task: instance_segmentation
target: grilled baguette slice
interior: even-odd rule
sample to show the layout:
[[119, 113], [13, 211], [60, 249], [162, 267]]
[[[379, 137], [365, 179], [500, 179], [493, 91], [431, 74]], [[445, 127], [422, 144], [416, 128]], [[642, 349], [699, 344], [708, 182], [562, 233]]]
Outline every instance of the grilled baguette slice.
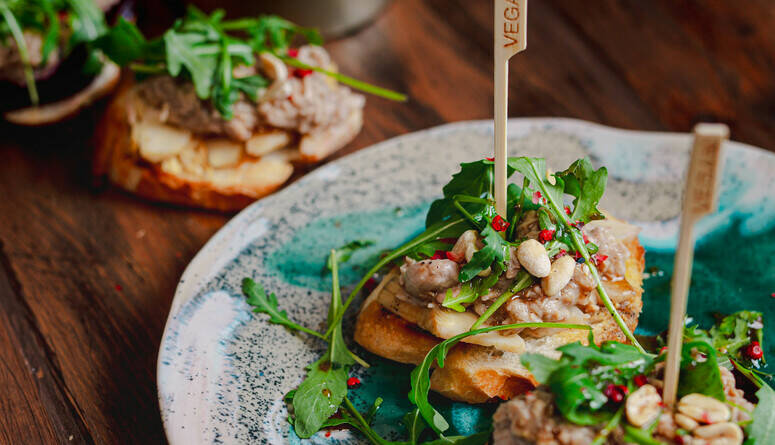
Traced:
[[223, 139], [203, 138], [186, 130], [166, 125], [144, 115], [146, 110], [134, 97], [131, 82], [125, 82], [120, 92], [111, 102], [97, 130], [92, 172], [98, 177], [107, 177], [111, 182], [127, 191], [150, 200], [227, 212], [237, 211], [280, 188], [292, 176], [296, 164], [317, 162], [349, 143], [362, 128], [362, 110], [358, 109], [341, 124], [316, 134], [293, 135], [281, 129], [265, 128], [257, 132], [245, 143]]
[[[495, 399], [508, 399], [534, 388], [537, 382], [520, 361], [520, 354], [527, 352], [543, 354], [557, 358], [555, 348], [576, 341], [587, 342], [586, 330], [550, 330], [549, 335], [537, 338], [493, 333], [500, 337], [476, 336], [470, 337], [452, 348], [445, 361], [444, 367], [435, 369], [431, 377], [431, 388], [449, 398], [470, 403], [481, 403]], [[419, 364], [431, 348], [440, 342], [442, 338], [448, 338], [468, 329], [473, 322], [470, 314], [456, 312], [435, 306], [430, 308], [402, 299], [397, 296], [398, 272], [390, 272], [364, 302], [358, 315], [355, 330], [355, 340], [370, 352], [401, 363]], [[642, 304], [642, 277], [644, 266], [644, 251], [637, 238], [637, 231], [625, 223], [610, 218], [595, 224], [608, 224], [614, 234], [623, 241], [630, 253], [624, 280], [603, 283], [630, 329], [635, 329]], [[596, 342], [610, 340], [625, 341], [624, 337], [611, 316], [601, 304], [600, 310], [590, 318]]]

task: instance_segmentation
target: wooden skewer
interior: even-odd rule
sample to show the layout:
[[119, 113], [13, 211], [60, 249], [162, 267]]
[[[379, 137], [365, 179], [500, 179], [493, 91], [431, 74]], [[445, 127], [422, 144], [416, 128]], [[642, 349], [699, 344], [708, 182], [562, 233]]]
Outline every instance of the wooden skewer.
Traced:
[[507, 110], [508, 88], [508, 61], [515, 54], [526, 49], [527, 0], [494, 0], [494, 126], [495, 190], [496, 212], [506, 218], [507, 212]]
[[700, 218], [715, 211], [718, 192], [718, 184], [720, 175], [722, 142], [728, 138], [729, 130], [727, 126], [722, 124], [697, 124], [694, 129], [694, 141], [689, 164], [683, 202], [678, 246], [676, 251], [672, 281], [670, 322], [669, 326], [663, 400], [667, 406], [673, 406], [676, 401], [681, 359], [684, 325], [692, 267], [694, 247], [694, 225]]

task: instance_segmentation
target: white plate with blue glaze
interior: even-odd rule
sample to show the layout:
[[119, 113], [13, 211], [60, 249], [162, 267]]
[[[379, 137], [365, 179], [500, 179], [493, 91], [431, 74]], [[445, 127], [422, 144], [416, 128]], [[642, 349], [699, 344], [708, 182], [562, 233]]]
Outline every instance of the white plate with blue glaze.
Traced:
[[[324, 346], [317, 340], [268, 323], [265, 316], [252, 314], [239, 290], [242, 278], [251, 277], [278, 295], [280, 305], [295, 321], [319, 330], [327, 314], [330, 280], [321, 272], [327, 251], [355, 239], [372, 239], [377, 244], [354, 255], [341, 272], [344, 285], [352, 285], [383, 249], [393, 248], [422, 230], [426, 209], [461, 163], [489, 156], [493, 146], [491, 120], [451, 124], [391, 139], [319, 168], [283, 190], [248, 207], [221, 229], [194, 258], [180, 280], [165, 329], [158, 360], [159, 401], [167, 436], [171, 445], [302, 443], [289, 426], [283, 395], [300, 383], [306, 365], [321, 355]], [[514, 156], [541, 156], [554, 170], [564, 169], [575, 159], [586, 156], [609, 170], [609, 181], [602, 207], [642, 228], [641, 241], [647, 249], [647, 281], [639, 332], [657, 333], [666, 327], [666, 308], [683, 182], [691, 140], [691, 135], [626, 131], [570, 119], [512, 119], [509, 123], [509, 153]], [[775, 233], [775, 154], [731, 141], [726, 146], [719, 212], [701, 221], [688, 313], [708, 325], [713, 311], [762, 310], [767, 320], [775, 320]], [[368, 371], [354, 370], [364, 384], [349, 394], [362, 407], [379, 395], [385, 399], [374, 429], [387, 436], [400, 435], [398, 418], [410, 408], [406, 397], [410, 368], [380, 359], [356, 348], [373, 366]], [[495, 405], [473, 406], [436, 401], [459, 434], [469, 434], [486, 427]], [[320, 433], [304, 443], [366, 443], [354, 433], [346, 430]]]

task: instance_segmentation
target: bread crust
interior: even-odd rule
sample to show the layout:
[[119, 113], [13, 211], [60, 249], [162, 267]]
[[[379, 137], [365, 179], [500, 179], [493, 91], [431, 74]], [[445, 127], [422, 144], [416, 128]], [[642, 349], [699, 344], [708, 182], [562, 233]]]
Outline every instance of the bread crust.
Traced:
[[[461, 342], [452, 348], [445, 361], [444, 367], [433, 369], [431, 377], [431, 389], [451, 399], [471, 403], [481, 403], [497, 399], [507, 400], [534, 388], [537, 384], [531, 373], [519, 362], [520, 353], [499, 351], [491, 347]], [[391, 278], [389, 274], [362, 304], [355, 327], [355, 340], [367, 350], [380, 356], [403, 363], [418, 364], [423, 360], [430, 349], [442, 340], [380, 306], [379, 297]], [[642, 274], [645, 263], [644, 250], [635, 236], [623, 241], [631, 254], [628, 261], [626, 284], [604, 282], [605, 287], [627, 285], [636, 294], [632, 306], [617, 305], [620, 313], [630, 329], [635, 330], [642, 305]], [[535, 339], [525, 338], [526, 351], [557, 357], [556, 347], [576, 341], [587, 342], [586, 330], [558, 330], [547, 336]], [[595, 339], [598, 343], [609, 340], [625, 341], [623, 334], [605, 308], [601, 306], [601, 310], [592, 317], [592, 326]]]
[[[270, 180], [262, 181], [262, 185], [250, 184], [241, 184], [225, 186], [206, 181], [198, 181], [167, 173], [156, 164], [148, 163], [138, 157], [136, 145], [132, 139], [132, 129], [129, 121], [128, 104], [132, 81], [125, 81], [109, 105], [102, 119], [95, 135], [95, 148], [92, 167], [94, 175], [98, 177], [106, 177], [114, 184], [131, 193], [149, 200], [184, 206], [196, 207], [225, 212], [237, 212], [258, 199], [268, 195], [280, 188], [288, 179], [293, 171], [293, 167], [289, 160], [283, 167], [288, 169], [287, 174], [279, 174]], [[350, 142], [360, 130], [362, 122], [361, 109], [358, 114], [347, 121], [340, 132], [335, 134], [332, 140], [325, 140], [324, 151], [317, 152], [322, 156], [309, 155], [295, 156], [293, 162], [316, 162]], [[304, 135], [302, 141], [310, 151], [314, 140], [310, 135]]]

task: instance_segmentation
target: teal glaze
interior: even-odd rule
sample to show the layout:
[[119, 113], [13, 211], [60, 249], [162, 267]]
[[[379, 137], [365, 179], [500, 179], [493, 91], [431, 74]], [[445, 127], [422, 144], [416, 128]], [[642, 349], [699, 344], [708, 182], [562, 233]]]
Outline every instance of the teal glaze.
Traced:
[[[755, 235], [747, 234], [742, 225], [745, 219], [739, 218], [721, 230], [715, 231], [699, 240], [696, 247], [687, 313], [701, 326], [708, 327], [714, 323], [714, 314], [726, 314], [745, 309], [764, 312], [766, 354], [775, 358], [775, 344], [772, 340], [775, 333], [775, 299], [771, 296], [775, 290], [775, 229], [766, 230]], [[645, 280], [644, 307], [640, 319], [639, 332], [645, 334], [654, 334], [666, 329], [669, 310], [670, 280], [674, 257], [673, 252], [652, 251], [646, 246], [646, 272], [665, 271], [661, 276], [653, 276]]]
[[[770, 297], [775, 290], [775, 228], [765, 229], [754, 235], [746, 228], [751, 216], [739, 216], [712, 231], [697, 242], [688, 312], [701, 326], [708, 327], [714, 323], [713, 313], [728, 313], [743, 309], [759, 310], [765, 313], [766, 339], [771, 339], [775, 329], [775, 298]], [[374, 263], [381, 252], [399, 245], [421, 231], [428, 204], [419, 204], [399, 210], [389, 209], [349, 214], [317, 220], [297, 233], [295, 237], [269, 256], [266, 266], [271, 268], [290, 284], [321, 290], [330, 289], [330, 279], [322, 271], [327, 251], [355, 239], [373, 239], [376, 244], [355, 254], [342, 269], [342, 285], [352, 284], [360, 278], [366, 266]], [[350, 391], [350, 396], [360, 411], [366, 411], [377, 397], [385, 399], [373, 427], [381, 434], [394, 440], [404, 439], [401, 419], [411, 408], [407, 398], [409, 388], [409, 375], [413, 367], [399, 364], [360, 351], [373, 366], [361, 372], [362, 386]], [[674, 255], [661, 244], [652, 248], [646, 244], [646, 271], [652, 276], [644, 281], [644, 307], [637, 333], [650, 336], [666, 329], [669, 304], [670, 278]], [[433, 393], [430, 400], [452, 425], [448, 434], [468, 435], [489, 428], [496, 404], [474, 405], [452, 402]], [[340, 443], [319, 433], [310, 442], [315, 443]], [[775, 342], [769, 341], [764, 344], [770, 357], [775, 357]], [[292, 443], [309, 443], [292, 436]]]
[[318, 290], [331, 290], [331, 275], [323, 269], [330, 249], [341, 247], [351, 241], [360, 239], [375, 241], [373, 245], [355, 252], [348, 262], [340, 266], [340, 281], [343, 286], [357, 282], [371, 265], [375, 264], [382, 252], [396, 247], [422, 231], [426, 212], [429, 204], [425, 203], [401, 208], [391, 208], [367, 212], [351, 213], [316, 220], [299, 231], [286, 243], [269, 255], [263, 267], [277, 274], [286, 282], [293, 285]]

